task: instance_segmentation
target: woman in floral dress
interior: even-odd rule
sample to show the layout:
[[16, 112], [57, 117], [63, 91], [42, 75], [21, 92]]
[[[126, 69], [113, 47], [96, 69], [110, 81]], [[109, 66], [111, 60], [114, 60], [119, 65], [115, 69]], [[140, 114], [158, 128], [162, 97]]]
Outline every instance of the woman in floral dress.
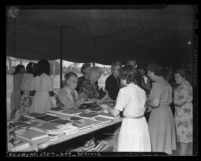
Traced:
[[95, 67], [90, 68], [89, 71], [89, 78], [83, 82], [79, 89], [79, 94], [82, 99], [87, 101], [98, 102], [100, 103], [107, 98], [108, 98], [108, 94], [107, 91], [103, 91], [106, 93], [104, 97], [102, 98], [100, 98], [100, 92], [98, 84], [96, 82], [99, 80], [102, 73], [102, 72], [101, 68], [95, 66]]
[[31, 62], [27, 65], [26, 70], [26, 75], [25, 73], [22, 83], [21, 88], [22, 94], [23, 92], [21, 103], [21, 109], [20, 107], [21, 113], [22, 115], [30, 113], [29, 112], [29, 110], [31, 106], [32, 102], [32, 97], [30, 96], [30, 92], [32, 88], [33, 75], [34, 71], [35, 63]]
[[186, 155], [187, 153], [188, 143], [191, 143], [192, 141], [192, 122], [193, 110], [192, 112], [193, 105], [192, 107], [193, 93], [192, 87], [190, 84], [186, 79], [186, 74], [184, 70], [182, 69], [178, 69], [175, 73], [175, 80], [176, 82], [179, 86], [175, 89], [174, 94], [174, 101], [176, 113], [175, 114], [176, 131], [177, 137], [177, 141], [180, 145], [180, 155]]

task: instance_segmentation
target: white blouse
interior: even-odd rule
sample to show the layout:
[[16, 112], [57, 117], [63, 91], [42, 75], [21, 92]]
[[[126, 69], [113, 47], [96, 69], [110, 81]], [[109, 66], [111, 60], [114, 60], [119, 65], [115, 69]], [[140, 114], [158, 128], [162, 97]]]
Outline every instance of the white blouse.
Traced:
[[121, 88], [118, 94], [118, 95], [115, 108], [116, 109], [120, 111], [123, 111], [123, 115], [127, 117], [136, 117], [144, 115], [145, 110], [146, 96], [145, 91], [135, 84], [134, 83], [130, 83], [125, 87]]
[[53, 91], [53, 79], [49, 76], [45, 74], [40, 74], [42, 75], [33, 78], [32, 86], [32, 90], [36, 90], [35, 91], [40, 93], [44, 93], [48, 92]]
[[33, 88], [32, 85], [33, 78], [33, 74], [32, 74], [26, 73], [28, 74], [24, 74], [24, 75], [21, 86], [21, 90], [25, 91], [29, 91]]

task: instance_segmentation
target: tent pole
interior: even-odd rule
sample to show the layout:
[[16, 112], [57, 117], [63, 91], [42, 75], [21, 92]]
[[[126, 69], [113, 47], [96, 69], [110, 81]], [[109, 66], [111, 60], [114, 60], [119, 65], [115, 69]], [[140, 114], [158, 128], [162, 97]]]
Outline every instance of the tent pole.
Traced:
[[60, 27], [60, 88], [62, 88], [62, 76], [63, 72], [62, 68], [62, 64], [63, 60], [62, 62], [63, 58], [63, 29], [64, 28]]

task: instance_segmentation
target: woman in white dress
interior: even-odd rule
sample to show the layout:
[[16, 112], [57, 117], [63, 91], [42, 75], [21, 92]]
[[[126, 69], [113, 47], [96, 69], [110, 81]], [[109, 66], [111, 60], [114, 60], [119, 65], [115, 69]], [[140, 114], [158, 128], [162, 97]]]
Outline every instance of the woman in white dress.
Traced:
[[50, 65], [48, 61], [46, 60], [40, 60], [37, 65], [37, 69], [38, 73], [36, 77], [34, 77], [33, 83], [32, 88], [33, 86], [32, 92], [34, 96], [33, 99], [32, 105], [30, 111], [30, 113], [46, 113], [49, 109], [53, 107], [51, 99], [51, 96], [52, 98], [54, 94], [53, 91], [53, 80], [50, 76]]
[[125, 87], [121, 88], [118, 94], [116, 104], [114, 109], [108, 107], [108, 111], [115, 116], [119, 115], [120, 111], [123, 111], [123, 115], [124, 117], [121, 126], [118, 139], [118, 146], [117, 151], [120, 152], [150, 152], [151, 150], [150, 136], [149, 135], [148, 126], [146, 120], [144, 116], [145, 109], [146, 97], [145, 91], [138, 86], [134, 83], [135, 81], [134, 74], [133, 74], [131, 66], [127, 65], [120, 70], [120, 76], [121, 82]]

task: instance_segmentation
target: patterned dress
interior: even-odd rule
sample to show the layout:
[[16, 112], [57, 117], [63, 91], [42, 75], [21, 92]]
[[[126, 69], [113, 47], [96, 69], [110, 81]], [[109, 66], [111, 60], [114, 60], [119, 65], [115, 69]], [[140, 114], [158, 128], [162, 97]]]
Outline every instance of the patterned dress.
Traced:
[[97, 84], [96, 83], [92, 84], [89, 80], [85, 80], [80, 87], [79, 92], [80, 96], [88, 99], [97, 98], [99, 97], [99, 88]]
[[20, 109], [21, 113], [21, 115], [23, 115], [28, 114], [31, 107], [32, 101], [32, 96], [29, 95], [29, 93], [32, 89], [32, 87], [33, 75], [31, 74], [25, 74], [22, 82], [21, 89], [24, 92], [22, 96]]
[[188, 143], [192, 142], [192, 131], [193, 129], [192, 124], [193, 108], [192, 104], [193, 96], [193, 92], [192, 87], [189, 82], [185, 81], [184, 82], [176, 88], [174, 92], [174, 96], [175, 112], [175, 118], [177, 137], [177, 142]]

